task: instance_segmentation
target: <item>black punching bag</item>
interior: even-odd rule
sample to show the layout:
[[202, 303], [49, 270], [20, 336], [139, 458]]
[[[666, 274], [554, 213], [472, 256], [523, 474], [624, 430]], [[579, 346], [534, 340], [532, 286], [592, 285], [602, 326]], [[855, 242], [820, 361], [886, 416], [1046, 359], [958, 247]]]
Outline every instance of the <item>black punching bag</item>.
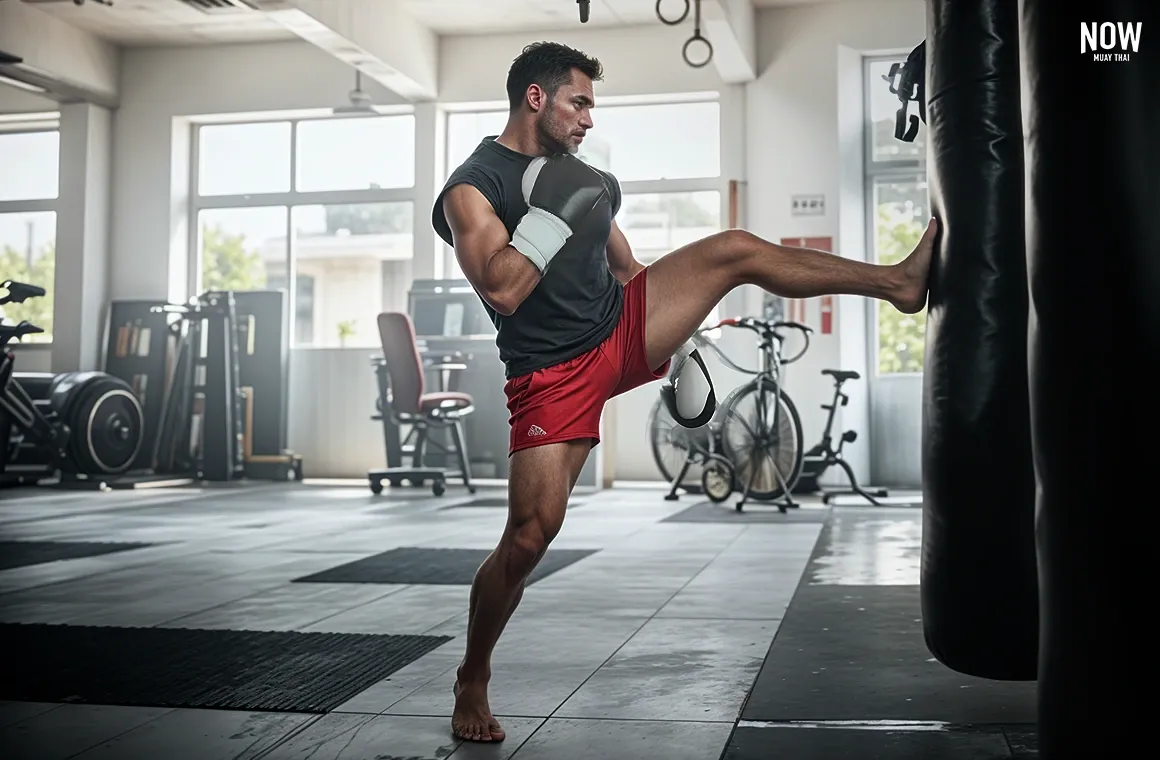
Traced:
[[1027, 373], [1027, 294], [1024, 225], [1024, 176], [1020, 94], [1018, 6], [1010, 0], [928, 0], [926, 54], [928, 168], [932, 206], [940, 227], [929, 298], [923, 398], [923, 536], [921, 594], [925, 640], [930, 651], [941, 663], [964, 674], [1000, 680], [1035, 680], [1037, 667], [1038, 597], [1034, 535], [1034, 473], [1031, 451]]
[[1020, 0], [1027, 174], [1027, 245], [1031, 308], [1029, 339], [1033, 444], [1038, 483], [1037, 530], [1042, 603], [1042, 629], [1039, 680], [1039, 746], [1042, 759], [1139, 757], [1155, 736], [1151, 670], [1157, 639], [1149, 620], [1156, 604], [1156, 533], [1149, 529], [1158, 500], [1153, 478], [1155, 438], [1160, 427], [1155, 369], [1160, 344], [1160, 5], [1154, 0], [1122, 1], [1070, 9], [1056, 0]]

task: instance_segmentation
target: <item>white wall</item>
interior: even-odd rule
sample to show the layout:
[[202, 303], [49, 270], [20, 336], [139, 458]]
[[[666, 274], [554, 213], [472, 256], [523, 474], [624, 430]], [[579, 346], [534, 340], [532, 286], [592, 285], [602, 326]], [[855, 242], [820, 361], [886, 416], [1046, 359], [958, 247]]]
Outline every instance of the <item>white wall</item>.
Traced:
[[55, 111], [59, 110], [59, 104], [55, 101], [41, 95], [20, 89], [0, 83], [0, 114], [25, 113], [38, 113]]
[[[759, 78], [746, 87], [748, 138], [750, 230], [766, 238], [831, 236], [837, 252], [850, 258], [866, 259], [861, 186], [858, 138], [850, 133], [849, 99], [858, 93], [857, 112], [861, 113], [861, 85], [861, 64], [852, 53], [907, 52], [925, 37], [925, 6], [921, 0], [868, 0], [864, 2], [826, 3], [760, 11], [757, 22]], [[868, 475], [866, 395], [868, 368], [866, 362], [865, 299], [843, 297], [836, 302], [833, 335], [814, 334], [808, 355], [788, 369], [787, 388], [802, 415], [806, 445], [812, 445], [820, 436], [826, 412], [818, 407], [831, 399], [832, 383], [818, 373], [825, 368], [853, 369], [862, 373], [862, 380], [847, 385], [854, 398], [835, 423], [837, 432], [843, 423], [859, 429], [859, 440], [849, 448], [849, 458], [863, 482]], [[823, 193], [828, 203], [825, 217], [791, 217], [789, 196], [799, 193]], [[819, 301], [807, 303], [807, 322], [817, 330], [820, 324]]]

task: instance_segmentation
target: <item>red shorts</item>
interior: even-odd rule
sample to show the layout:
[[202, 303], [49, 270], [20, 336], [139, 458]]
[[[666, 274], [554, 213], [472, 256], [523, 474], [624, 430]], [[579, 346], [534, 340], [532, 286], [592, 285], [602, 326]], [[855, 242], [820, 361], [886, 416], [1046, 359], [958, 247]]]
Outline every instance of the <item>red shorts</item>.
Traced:
[[564, 362], [506, 381], [505, 390], [510, 418], [510, 454], [525, 448], [578, 439], [591, 439], [594, 447], [600, 440], [599, 427], [603, 409], [607, 401], [616, 396], [665, 376], [669, 366], [669, 360], [654, 372], [647, 365], [645, 348], [646, 284], [647, 268], [625, 284], [623, 310], [615, 329], [603, 343], [586, 353]]

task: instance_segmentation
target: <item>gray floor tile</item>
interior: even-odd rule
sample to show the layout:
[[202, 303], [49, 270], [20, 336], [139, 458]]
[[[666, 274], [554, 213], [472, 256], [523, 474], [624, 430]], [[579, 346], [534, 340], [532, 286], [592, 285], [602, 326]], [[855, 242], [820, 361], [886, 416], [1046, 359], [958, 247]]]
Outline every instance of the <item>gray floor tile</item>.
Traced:
[[56, 703], [5, 701], [0, 701], [0, 727], [11, 725], [45, 713], [60, 706]]
[[[492, 678], [489, 688], [489, 704], [494, 714], [527, 717], [548, 717], [596, 671], [595, 665], [570, 665], [538, 663], [533, 667], [527, 665], [518, 667], [493, 663]], [[393, 715], [414, 715], [450, 717], [454, 708], [453, 688], [455, 680], [454, 667], [394, 704], [385, 713]]]
[[134, 729], [169, 712], [169, 708], [147, 708], [89, 705], [62, 705], [55, 709], [7, 726], [0, 730], [0, 742], [5, 760], [64, 760]]
[[194, 614], [167, 622], [168, 627], [224, 629], [276, 630], [283, 631], [307, 629], [313, 624], [399, 591], [402, 587], [397, 586], [310, 584], [289, 584], [271, 589]]
[[256, 756], [295, 729], [311, 720], [312, 716], [295, 714], [257, 713], [240, 711], [179, 709], [168, 713], [78, 755], [77, 760], [245, 760]]
[[[456, 668], [462, 660], [463, 652], [462, 642], [448, 642], [359, 694], [336, 709], [335, 712], [378, 714], [388, 711], [392, 706]], [[442, 714], [446, 705], [441, 704], [437, 706], [436, 714]], [[448, 691], [444, 696], [444, 702], [450, 696]]]
[[298, 733], [261, 755], [262, 760], [413, 760], [442, 760], [448, 757], [501, 759], [509, 757], [540, 724], [539, 720], [507, 718], [503, 722], [508, 737], [503, 742], [491, 745], [478, 745], [466, 748], [451, 734], [449, 721], [443, 718], [406, 716], [363, 716], [331, 714], [317, 720]]
[[[422, 634], [451, 619], [465, 613], [469, 603], [469, 586], [407, 586], [370, 602], [325, 618], [305, 627], [303, 631], [346, 633], [389, 634]], [[372, 589], [389, 587], [370, 584], [348, 584]], [[313, 584], [293, 584], [297, 586], [308, 586]]]
[[649, 622], [579, 689], [553, 716], [560, 717], [687, 721], [733, 721], [738, 717], [749, 687], [755, 679], [778, 625], [769, 621], [724, 620], [658, 620]]
[[733, 727], [730, 723], [667, 723], [624, 720], [605, 721], [552, 718], [539, 728], [514, 756], [515, 760], [625, 760], [631, 758], [663, 758], [667, 760], [712, 760], [719, 757], [728, 740]]

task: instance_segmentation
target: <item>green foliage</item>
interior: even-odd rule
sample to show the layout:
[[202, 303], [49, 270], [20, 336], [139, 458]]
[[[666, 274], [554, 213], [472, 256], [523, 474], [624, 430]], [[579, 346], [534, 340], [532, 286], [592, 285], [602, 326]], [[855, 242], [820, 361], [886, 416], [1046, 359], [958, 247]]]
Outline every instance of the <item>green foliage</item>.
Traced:
[[337, 323], [337, 330], [340, 347], [345, 346], [346, 339], [353, 336], [356, 331], [356, 320], [344, 320]]
[[[697, 203], [691, 196], [681, 193], [672, 193], [651, 197], [627, 199], [623, 211], [633, 214], [663, 213], [668, 215], [670, 225], [683, 228], [717, 226], [718, 220], [717, 215]], [[662, 225], [664, 223], [641, 219], [634, 219], [628, 226], [635, 228], [643, 228]]]
[[413, 228], [413, 205], [408, 203], [378, 203], [374, 204], [348, 204], [328, 206], [325, 209], [327, 234], [337, 234], [341, 229], [352, 235], [410, 233]]
[[264, 265], [257, 250], [247, 248], [245, 235], [227, 233], [218, 225], [204, 225], [202, 231], [202, 291], [221, 290], [234, 290], [241, 291], [266, 288], [267, 278]]
[[[878, 302], [878, 352], [879, 374], [922, 372], [924, 365], [926, 309], [916, 314], [903, 314], [886, 302]], [[878, 264], [893, 264], [902, 260], [913, 250], [925, 229], [914, 216], [891, 204], [880, 204], [877, 213], [877, 244]]]
[[18, 323], [25, 320], [42, 328], [44, 333], [26, 336], [22, 342], [51, 342], [52, 338], [54, 306], [55, 243], [48, 243], [36, 254], [30, 268], [25, 254], [6, 245], [0, 253], [0, 281], [12, 280], [42, 287], [46, 290], [46, 296], [39, 298], [31, 298], [21, 304], [11, 303], [0, 306], [0, 316], [4, 317], [6, 323]]

